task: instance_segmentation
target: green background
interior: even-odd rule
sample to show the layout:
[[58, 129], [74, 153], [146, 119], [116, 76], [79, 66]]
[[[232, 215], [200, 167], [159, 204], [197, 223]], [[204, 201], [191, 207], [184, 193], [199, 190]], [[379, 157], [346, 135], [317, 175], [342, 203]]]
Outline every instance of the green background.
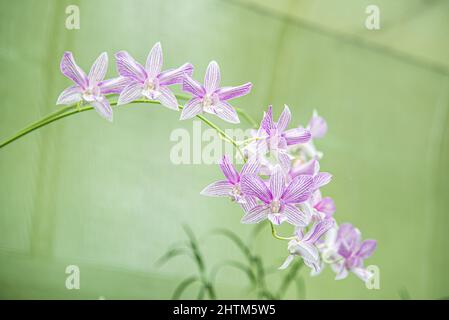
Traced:
[[[292, 109], [294, 124], [306, 123], [315, 108], [328, 120], [329, 134], [317, 144], [325, 154], [321, 169], [334, 173], [334, 181], [323, 190], [336, 200], [338, 222], [352, 222], [361, 229], [364, 237], [378, 239], [378, 250], [366, 263], [380, 266], [381, 290], [369, 290], [353, 275], [342, 281], [335, 281], [329, 267], [318, 277], [311, 277], [302, 269], [308, 299], [325, 298], [397, 299], [407, 291], [412, 298], [439, 298], [449, 295], [448, 217], [449, 99], [449, 1], [396, 0], [296, 1], [216, 0], [118, 1], [22, 1], [0, 3], [0, 137], [4, 139], [31, 122], [56, 109], [55, 102], [59, 93], [71, 83], [59, 71], [60, 58], [65, 50], [73, 51], [79, 65], [86, 70], [102, 51], [107, 51], [110, 58], [108, 77], [116, 74], [112, 55], [119, 50], [127, 50], [142, 63], [154, 42], [162, 41], [165, 67], [174, 67], [188, 61], [196, 66], [194, 77], [201, 79], [208, 62], [214, 58], [221, 66], [224, 86], [251, 81], [254, 85], [251, 94], [233, 102], [259, 120], [265, 107], [272, 102], [277, 117], [285, 102]], [[88, 298], [170, 298], [175, 286], [185, 277], [195, 273], [195, 264], [182, 256], [160, 268], [154, 264], [170, 245], [185, 239], [181, 223], [188, 223], [199, 236], [216, 227], [226, 227], [245, 237], [250, 234], [252, 228], [239, 223], [242, 212], [227, 200], [201, 197], [198, 191], [222, 175], [215, 165], [173, 165], [169, 158], [171, 146], [170, 133], [177, 128], [192, 130], [192, 121], [181, 122], [173, 111], [153, 105], [136, 105], [115, 110], [112, 125], [90, 111], [57, 122], [27, 136], [0, 150], [0, 298]], [[219, 298], [249, 298], [244, 277], [230, 268], [219, 275], [217, 289]], [[267, 228], [256, 238], [257, 249], [268, 265], [280, 265], [287, 254], [285, 243], [273, 239]], [[200, 242], [209, 266], [228, 258], [242, 259], [234, 245], [222, 239], [211, 237]], [[380, 7], [381, 29], [373, 32], [365, 28], [365, 7], [374, 3]], [[78, 265], [81, 270], [81, 290], [66, 290], [66, 265]], [[71, 4], [80, 6], [81, 30], [67, 30], [65, 8]], [[191, 288], [184, 297], [196, 298], [196, 291]], [[292, 288], [286, 297], [296, 298]]]

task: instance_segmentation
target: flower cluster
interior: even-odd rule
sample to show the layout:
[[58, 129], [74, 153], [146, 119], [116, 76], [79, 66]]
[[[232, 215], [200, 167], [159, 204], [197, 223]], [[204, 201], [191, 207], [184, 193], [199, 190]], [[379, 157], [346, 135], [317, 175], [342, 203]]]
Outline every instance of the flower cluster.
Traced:
[[113, 112], [106, 95], [111, 94], [119, 94], [117, 105], [127, 104], [140, 99], [147, 99], [155, 101], [168, 108], [178, 111], [179, 105], [176, 97], [170, 89], [172, 85], [181, 84], [184, 91], [192, 94], [192, 98], [183, 109], [181, 115], [180, 120], [188, 119], [204, 112], [213, 114], [230, 123], [239, 123], [239, 119], [235, 109], [226, 101], [248, 94], [251, 90], [252, 84], [248, 83], [234, 87], [219, 87], [221, 76], [219, 66], [215, 61], [209, 62], [204, 79], [204, 87], [192, 78], [193, 64], [186, 63], [179, 67], [162, 71], [163, 57], [161, 45], [158, 41], [153, 47], [148, 55], [144, 66], [138, 62], [126, 51], [121, 51], [115, 54], [117, 69], [119, 76], [108, 80], [104, 80], [108, 65], [108, 56], [105, 51], [99, 56], [92, 66], [88, 75], [77, 65], [72, 54], [68, 52], [64, 53], [60, 66], [61, 72], [68, 78], [72, 80], [75, 84], [61, 92], [56, 104], [70, 105], [76, 103], [91, 105], [101, 116], [110, 121], [113, 119]]
[[[246, 161], [239, 173], [228, 156], [224, 156], [220, 164], [225, 179], [210, 184], [201, 193], [207, 196], [228, 197], [240, 206], [244, 212], [242, 223], [253, 224], [266, 220], [270, 222], [274, 237], [283, 240], [289, 240], [288, 247], [289, 255], [280, 269], [286, 268], [296, 256], [301, 257], [306, 265], [311, 268], [313, 274], [318, 274], [327, 262], [337, 274], [336, 279], [342, 279], [351, 271], [365, 281], [372, 275], [363, 267], [363, 261], [372, 254], [376, 246], [376, 240], [361, 241], [360, 231], [348, 223], [338, 226], [334, 218], [335, 206], [332, 198], [322, 196], [321, 189], [331, 181], [332, 174], [320, 171], [319, 161], [324, 154], [315, 148], [314, 140], [322, 138], [327, 133], [327, 123], [315, 112], [306, 127], [300, 126], [288, 129], [291, 119], [290, 109], [286, 105], [278, 120], [274, 122], [272, 106], [269, 106], [257, 130], [253, 130], [252, 136], [242, 150], [234, 142]], [[113, 121], [113, 112], [107, 96], [111, 94], [119, 95], [116, 105], [128, 104], [134, 101], [141, 102], [145, 100], [156, 101], [167, 108], [181, 112], [180, 120], [189, 119], [203, 113], [213, 114], [230, 123], [239, 123], [237, 112], [227, 101], [249, 94], [253, 85], [249, 83], [233, 87], [220, 87], [221, 77], [219, 65], [214, 61], [209, 63], [202, 84], [192, 78], [193, 64], [186, 63], [177, 68], [162, 71], [163, 55], [160, 43], [156, 43], [149, 53], [145, 65], [139, 64], [126, 50], [115, 54], [118, 76], [104, 81], [108, 64], [108, 54], [103, 52], [95, 61], [87, 75], [76, 63], [71, 52], [64, 53], [60, 66], [62, 73], [75, 83], [60, 94], [56, 104], [89, 104], [106, 120]], [[185, 106], [180, 106], [170, 87], [180, 83], [182, 90], [193, 95]], [[274, 226], [284, 223], [291, 224], [295, 229], [292, 237], [278, 237]]]
[[[318, 274], [327, 262], [336, 273], [336, 279], [344, 279], [350, 270], [366, 282], [372, 275], [363, 265], [363, 260], [369, 257], [376, 248], [376, 240], [361, 241], [360, 232], [350, 224], [337, 225], [334, 216], [336, 209], [332, 198], [322, 196], [321, 189], [331, 181], [332, 177], [330, 173], [320, 171], [319, 161], [323, 155], [314, 145], [314, 140], [323, 137], [327, 131], [326, 121], [315, 112], [306, 127], [299, 126], [295, 128], [287, 129], [291, 119], [291, 113], [287, 105], [276, 123], [273, 119], [272, 107], [270, 106], [262, 119], [259, 129], [254, 131], [249, 143], [245, 148], [246, 161], [239, 174], [227, 156], [223, 157], [220, 166], [226, 179], [212, 183], [200, 193], [210, 196], [228, 197], [240, 205], [244, 212], [241, 222], [247, 224], [258, 223], [267, 219], [272, 224], [274, 235], [281, 240], [289, 240], [288, 247], [289, 255], [280, 268], [285, 269], [296, 256], [301, 257], [306, 265], [312, 269], [312, 275]], [[293, 237], [280, 237], [275, 234], [274, 225], [279, 225], [285, 222], [295, 227]]]

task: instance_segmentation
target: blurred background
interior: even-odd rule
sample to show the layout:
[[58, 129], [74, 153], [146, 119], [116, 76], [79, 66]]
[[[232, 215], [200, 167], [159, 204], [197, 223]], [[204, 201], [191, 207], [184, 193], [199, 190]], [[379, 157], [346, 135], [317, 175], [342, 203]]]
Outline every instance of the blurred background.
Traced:
[[[155, 42], [162, 41], [165, 68], [174, 67], [188, 61], [195, 65], [194, 77], [201, 80], [209, 60], [217, 60], [222, 68], [222, 85], [234, 85], [249, 81], [254, 84], [252, 94], [233, 102], [259, 121], [268, 104], [273, 104], [275, 116], [279, 115], [285, 102], [292, 108], [294, 125], [306, 124], [315, 108], [328, 121], [329, 134], [316, 145], [325, 153], [321, 168], [334, 174], [333, 182], [322, 191], [334, 198], [337, 206], [336, 219], [340, 222], [351, 222], [361, 229], [364, 238], [378, 239], [378, 249], [366, 263], [380, 267], [380, 290], [369, 290], [353, 275], [342, 281], [334, 281], [334, 275], [328, 267], [319, 277], [310, 277], [305, 269], [299, 271], [305, 286], [304, 297], [310, 299], [361, 299], [440, 298], [449, 296], [448, 170], [449, 152], [449, 1], [443, 0], [281, 0], [258, 1], [254, 0], [76, 1], [22, 0], [0, 3], [0, 139], [5, 139], [31, 122], [56, 109], [55, 102], [60, 92], [71, 84], [58, 70], [63, 51], [73, 51], [79, 65], [86, 70], [103, 50], [110, 55], [108, 77], [116, 75], [112, 54], [120, 50], [127, 50], [142, 63]], [[181, 224], [188, 223], [198, 237], [208, 268], [224, 259], [244, 259], [231, 242], [219, 237], [204, 237], [215, 227], [231, 229], [243, 238], [250, 238], [252, 227], [240, 224], [241, 210], [227, 200], [202, 197], [199, 193], [205, 185], [222, 177], [216, 165], [175, 165], [170, 162], [171, 132], [178, 127], [192, 131], [192, 121], [181, 122], [173, 111], [153, 105], [137, 105], [127, 108], [116, 109], [112, 125], [90, 111], [56, 122], [0, 149], [0, 298], [125, 299], [153, 299], [170, 298], [176, 285], [186, 277], [196, 273], [196, 265], [187, 257], [178, 257], [161, 267], [155, 263], [172, 244], [186, 240]], [[244, 274], [229, 268], [218, 274], [216, 288], [218, 298], [252, 298]], [[268, 229], [263, 229], [255, 240], [255, 249], [268, 265], [279, 266], [287, 256], [286, 244], [273, 239]], [[81, 290], [66, 290], [67, 265], [78, 265], [81, 272]], [[371, 4], [380, 7], [380, 31], [365, 28], [366, 7]], [[77, 5], [80, 10], [80, 30], [68, 30], [65, 26], [67, 5]], [[193, 285], [182, 297], [196, 298], [196, 289]], [[295, 290], [289, 289], [285, 298], [296, 299]], [[271, 281], [274, 287], [278, 278], [274, 275]]]

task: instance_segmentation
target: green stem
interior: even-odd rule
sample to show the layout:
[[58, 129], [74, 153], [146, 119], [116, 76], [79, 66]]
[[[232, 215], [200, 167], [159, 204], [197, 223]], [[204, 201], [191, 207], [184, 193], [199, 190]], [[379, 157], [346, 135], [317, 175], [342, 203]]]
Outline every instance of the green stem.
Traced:
[[286, 240], [288, 241], [293, 239], [296, 237], [283, 237], [278, 235], [272, 222], [270, 220], [270, 224], [273, 237], [279, 240]]

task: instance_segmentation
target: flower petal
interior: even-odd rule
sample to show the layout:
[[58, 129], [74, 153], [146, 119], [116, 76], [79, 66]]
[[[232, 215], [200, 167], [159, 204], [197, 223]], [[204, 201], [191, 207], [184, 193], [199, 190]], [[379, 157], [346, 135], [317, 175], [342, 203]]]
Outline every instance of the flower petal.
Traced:
[[336, 209], [333, 199], [329, 197], [325, 197], [317, 203], [314, 207], [316, 210], [325, 214], [328, 216], [332, 216], [335, 213]]
[[269, 135], [273, 127], [273, 120], [272, 111], [272, 107], [271, 104], [268, 108], [267, 112], [264, 113], [264, 116], [261, 122], [261, 128], [263, 128]]
[[269, 213], [267, 217], [269, 221], [270, 221], [275, 225], [281, 225], [285, 220], [286, 222], [287, 218], [284, 214], [278, 213]]
[[287, 172], [290, 170], [291, 162], [290, 156], [286, 150], [279, 150], [277, 154], [278, 159], [281, 166], [284, 171]]
[[366, 269], [361, 267], [356, 267], [358, 268], [351, 268], [351, 271], [359, 278], [363, 281], [366, 282], [370, 280], [374, 275], [375, 274], [371, 272]]
[[86, 75], [82, 69], [77, 65], [71, 52], [64, 52], [60, 65], [61, 72], [67, 77], [73, 81], [82, 88], [85, 89], [88, 85], [88, 79]]
[[307, 242], [313, 244], [317, 241], [330, 229], [334, 226], [334, 220], [332, 219], [326, 219], [318, 223], [315, 223], [305, 236], [303, 239], [304, 242]]
[[131, 82], [124, 88], [120, 95], [118, 100], [117, 105], [120, 105], [127, 104], [142, 97], [142, 87], [143, 85], [139, 82]]
[[106, 74], [108, 65], [108, 56], [106, 52], [104, 52], [100, 54], [100, 55], [96, 60], [92, 66], [88, 75], [88, 80], [89, 78], [90, 85], [95, 84], [103, 80]]
[[281, 133], [287, 128], [289, 123], [291, 119], [291, 113], [288, 106], [286, 105], [284, 105], [284, 109], [278, 120], [277, 125], [278, 132]]
[[202, 99], [200, 98], [193, 98], [185, 105], [181, 113], [180, 120], [184, 120], [189, 119], [194, 117], [202, 112]]
[[300, 203], [306, 201], [310, 196], [312, 192], [313, 180], [312, 176], [306, 175], [300, 175], [292, 180], [286, 189], [282, 197], [285, 202], [290, 203]]
[[268, 206], [266, 205], [257, 205], [250, 210], [250, 211], [245, 214], [241, 220], [241, 223], [248, 224], [258, 223], [266, 219], [267, 217]]
[[314, 184], [314, 190], [316, 190], [322, 187], [330, 182], [332, 178], [332, 176], [330, 173], [324, 172], [320, 172], [313, 178]]
[[163, 57], [162, 48], [160, 42], [157, 42], [152, 48], [150, 52], [147, 57], [145, 68], [146, 71], [149, 78], [155, 78], [161, 72], [163, 61]]
[[223, 180], [221, 181], [217, 181], [212, 183], [203, 189], [200, 194], [205, 196], [220, 197], [230, 196], [231, 190], [232, 192], [233, 185], [227, 181]]
[[257, 156], [252, 156], [243, 166], [241, 171], [241, 175], [248, 174], [256, 174], [259, 172], [260, 164], [260, 163]]
[[220, 167], [227, 180], [233, 184], [234, 184], [238, 183], [240, 178], [238, 173], [231, 162], [228, 156], [224, 155], [221, 162], [220, 163]]
[[294, 255], [289, 255], [283, 263], [278, 269], [281, 270], [285, 269], [290, 265], [294, 258]]
[[241, 189], [244, 195], [254, 196], [266, 203], [270, 202], [272, 198], [270, 191], [267, 187], [265, 183], [261, 179], [259, 176], [252, 174], [248, 174], [241, 177], [240, 186], [241, 184]]
[[242, 202], [239, 203], [246, 214], [248, 212], [256, 206], [258, 205], [257, 198], [250, 196], [243, 196], [242, 198]]
[[63, 104], [67, 105], [72, 104], [78, 102], [82, 100], [80, 87], [78, 85], [74, 85], [74, 86], [69, 87], [62, 91], [57, 100], [56, 104], [59, 105]]
[[235, 124], [240, 123], [239, 117], [238, 117], [237, 113], [233, 107], [226, 102], [225, 101], [221, 101], [217, 103], [215, 107], [216, 115], [225, 121]]
[[301, 241], [294, 246], [294, 253], [301, 256], [306, 260], [311, 261], [319, 261], [319, 253], [317, 248], [313, 245], [309, 243], [305, 243]]
[[188, 92], [197, 97], [203, 97], [205, 94], [205, 90], [201, 84], [192, 78], [187, 74], [185, 74], [184, 77], [182, 84], [182, 90], [186, 92]]
[[183, 82], [185, 75], [191, 76], [193, 72], [193, 65], [189, 63], [186, 63], [179, 67], [179, 68], [167, 70], [159, 74], [158, 78], [159, 80], [159, 84], [162, 85], [166, 86], [168, 85], [179, 84]]
[[131, 81], [127, 78], [119, 76], [119, 77], [114, 78], [102, 81], [97, 84], [100, 88], [102, 94], [120, 94], [123, 90]]
[[370, 257], [375, 250], [377, 245], [377, 242], [378, 241], [369, 239], [370, 240], [367, 240], [363, 241], [356, 255], [364, 259]]
[[205, 74], [204, 83], [204, 87], [206, 91], [206, 93], [212, 93], [216, 91], [219, 87], [220, 83], [220, 70], [219, 66], [216, 61], [211, 61], [208, 66]]
[[117, 67], [118, 72], [121, 76], [134, 79], [135, 81], [144, 82], [147, 78], [147, 74], [142, 65], [137, 62], [127, 51], [121, 51], [115, 54]]
[[324, 118], [320, 117], [316, 111], [317, 110], [315, 110], [312, 117], [310, 121], [309, 120], [308, 128], [310, 131], [313, 138], [321, 138], [326, 134], [327, 130], [327, 124]]
[[113, 112], [108, 100], [106, 98], [102, 98], [96, 101], [92, 102], [91, 103], [91, 104], [100, 116], [111, 122], [113, 121]]
[[303, 128], [294, 128], [288, 130], [284, 132], [284, 137], [287, 141], [287, 145], [293, 145], [307, 143], [311, 138], [311, 132]]
[[286, 182], [284, 173], [281, 167], [282, 166], [276, 165], [271, 176], [269, 181], [271, 193], [272, 194], [274, 199], [279, 200], [283, 193], [285, 189], [285, 186]]
[[225, 87], [218, 89], [216, 93], [217, 93], [220, 100], [229, 100], [243, 96], [247, 94], [251, 91], [252, 85], [253, 84], [249, 82], [242, 85], [234, 87]]
[[296, 207], [292, 205], [288, 204], [284, 205], [284, 213], [289, 223], [296, 226], [303, 227], [307, 226], [309, 223], [310, 219], [307, 218], [307, 215]]
[[179, 110], [178, 103], [178, 102], [175, 96], [172, 92], [168, 87], [160, 86], [159, 89], [160, 94], [157, 98], [157, 100], [161, 102], [162, 105], [170, 109], [177, 110], [175, 111]]

